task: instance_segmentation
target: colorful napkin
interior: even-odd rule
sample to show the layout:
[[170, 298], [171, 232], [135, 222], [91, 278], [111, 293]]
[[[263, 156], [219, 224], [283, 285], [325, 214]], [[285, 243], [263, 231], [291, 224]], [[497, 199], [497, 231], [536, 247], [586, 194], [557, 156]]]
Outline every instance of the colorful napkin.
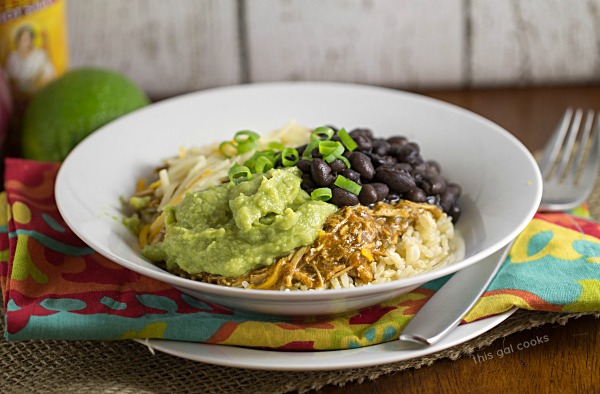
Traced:
[[[290, 350], [324, 350], [353, 348], [371, 345], [395, 339], [409, 320], [448, 278], [441, 278], [402, 296], [360, 312], [311, 322], [251, 316], [188, 296], [170, 286], [125, 269], [96, 253], [74, 235], [61, 218], [55, 203], [53, 189], [59, 165], [15, 159], [6, 159], [5, 192], [0, 195], [0, 276], [5, 312], [5, 335], [8, 340], [46, 339], [97, 340], [140, 338], [154, 338]], [[590, 220], [585, 206], [574, 211], [554, 214], [538, 214], [517, 239], [507, 259], [489, 288], [463, 323], [504, 312], [515, 306], [523, 309], [560, 312], [600, 311], [600, 225]]]

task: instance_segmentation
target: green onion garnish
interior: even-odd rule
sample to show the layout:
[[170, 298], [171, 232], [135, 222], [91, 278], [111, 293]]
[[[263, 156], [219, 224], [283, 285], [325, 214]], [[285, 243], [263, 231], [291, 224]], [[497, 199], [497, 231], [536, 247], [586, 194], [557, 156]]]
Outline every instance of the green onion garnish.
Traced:
[[276, 141], [272, 141], [267, 144], [267, 148], [273, 150], [279, 151], [283, 151], [285, 149], [285, 145], [281, 143]]
[[319, 152], [323, 155], [323, 159], [327, 162], [330, 163], [343, 154], [344, 150], [344, 146], [340, 142], [334, 141], [323, 141], [319, 143]]
[[343, 127], [338, 132], [338, 137], [339, 135], [341, 141], [346, 148], [350, 151], [351, 151], [355, 150], [358, 146], [356, 143]]
[[351, 164], [348, 159], [344, 156], [340, 155], [340, 156], [336, 158], [339, 159], [342, 161], [343, 161], [347, 168], [351, 168]]
[[333, 183], [337, 186], [353, 194], [357, 195], [361, 192], [362, 186], [351, 180], [341, 175], [338, 175]]
[[322, 126], [313, 130], [310, 137], [311, 141], [323, 141], [330, 140], [333, 136], [335, 132], [332, 128], [326, 126]]
[[319, 146], [319, 153], [320, 153], [324, 156], [332, 155], [336, 156], [340, 155], [344, 152], [344, 148], [342, 144], [340, 142], [334, 141], [321, 141], [318, 146]]
[[264, 173], [268, 171], [273, 168], [275, 163], [273, 159], [265, 155], [264, 155], [257, 157], [254, 162], [254, 167], [255, 173]]
[[258, 133], [248, 130], [243, 130], [237, 132], [234, 137], [234, 141], [238, 143], [238, 144], [243, 143], [250, 141], [256, 141], [260, 139], [260, 135]]
[[324, 187], [322, 188], [318, 188], [312, 191], [311, 193], [311, 197], [313, 200], [320, 201], [326, 201], [332, 198], [332, 192], [330, 188]]
[[295, 165], [299, 159], [299, 155], [297, 150], [294, 148], [293, 148], [288, 147], [284, 148], [281, 154], [281, 158], [282, 164], [286, 167], [290, 167]]
[[252, 131], [247, 130], [243, 130], [236, 133], [232, 141], [226, 141], [222, 142], [219, 146], [219, 150], [221, 154], [227, 158], [230, 158], [239, 154], [246, 153], [259, 147], [260, 143], [260, 135]]
[[[269, 162], [274, 163], [276, 159], [276, 152], [272, 150], [266, 150], [262, 151], [256, 151], [251, 158], [246, 161], [243, 165], [247, 166], [252, 172], [258, 172], [254, 170], [258, 161], [265, 163]], [[259, 158], [264, 157], [263, 160]]]
[[260, 143], [259, 144], [260, 135], [252, 131], [247, 130], [243, 130], [236, 133], [234, 140], [237, 144], [237, 148], [238, 154], [246, 153], [259, 147]]
[[250, 170], [247, 166], [240, 165], [236, 163], [229, 170], [228, 174], [230, 181], [236, 184], [252, 179], [252, 174]]
[[238, 153], [236, 146], [234, 145], [232, 141], [223, 141], [219, 146], [219, 150], [221, 154], [227, 158], [230, 158], [234, 156]]
[[310, 140], [312, 141], [308, 144], [303, 152], [302, 157], [304, 159], [312, 159], [312, 153], [313, 149], [319, 146], [319, 144], [320, 140]]

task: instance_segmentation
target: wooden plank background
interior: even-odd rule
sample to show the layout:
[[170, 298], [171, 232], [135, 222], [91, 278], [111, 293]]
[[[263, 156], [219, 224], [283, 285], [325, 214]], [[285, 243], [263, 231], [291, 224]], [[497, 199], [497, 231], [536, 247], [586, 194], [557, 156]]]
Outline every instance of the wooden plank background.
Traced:
[[322, 80], [355, 82], [410, 89], [424, 89], [561, 84], [590, 84], [600, 82], [600, 0], [326, 0], [181, 0], [175, 1], [147, 0], [68, 0], [67, 5], [71, 66], [93, 65], [113, 68], [124, 72], [154, 97], [165, 97], [205, 88], [242, 83], [288, 80]]

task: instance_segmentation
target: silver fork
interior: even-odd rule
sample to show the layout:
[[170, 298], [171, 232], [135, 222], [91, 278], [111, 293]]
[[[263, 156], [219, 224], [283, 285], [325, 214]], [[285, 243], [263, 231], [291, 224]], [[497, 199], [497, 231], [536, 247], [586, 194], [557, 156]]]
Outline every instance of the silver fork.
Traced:
[[[598, 174], [600, 158], [600, 131], [598, 122], [594, 125], [594, 111], [588, 111], [582, 128], [583, 111], [579, 108], [575, 111], [568, 108], [556, 130], [546, 145], [538, 163], [544, 180], [540, 210], [557, 211], [574, 208], [587, 199], [593, 189]], [[432, 297], [409, 322], [400, 335], [400, 340], [429, 345], [435, 344], [453, 330], [473, 306], [487, 287], [504, 261], [513, 241], [485, 259], [454, 274]]]
[[589, 196], [594, 186], [597, 177], [600, 157], [600, 135], [598, 122], [594, 122], [595, 114], [593, 110], [588, 110], [582, 126], [583, 114], [583, 109], [574, 110], [569, 108], [565, 113], [559, 125], [546, 146], [538, 163], [543, 177], [543, 192], [540, 210], [551, 211], [557, 211], [571, 209], [583, 203]]

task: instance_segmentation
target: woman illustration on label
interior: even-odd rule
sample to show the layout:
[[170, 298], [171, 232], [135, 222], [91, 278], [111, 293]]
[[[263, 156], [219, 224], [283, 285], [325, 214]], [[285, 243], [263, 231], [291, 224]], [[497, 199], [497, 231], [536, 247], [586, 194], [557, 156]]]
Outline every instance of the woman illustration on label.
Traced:
[[6, 64], [6, 71], [13, 85], [14, 91], [17, 95], [30, 96], [55, 76], [56, 72], [54, 67], [44, 49], [36, 47], [34, 42], [36, 33], [32, 27], [28, 25], [23, 25], [17, 29], [15, 36], [16, 49], [8, 56]]

